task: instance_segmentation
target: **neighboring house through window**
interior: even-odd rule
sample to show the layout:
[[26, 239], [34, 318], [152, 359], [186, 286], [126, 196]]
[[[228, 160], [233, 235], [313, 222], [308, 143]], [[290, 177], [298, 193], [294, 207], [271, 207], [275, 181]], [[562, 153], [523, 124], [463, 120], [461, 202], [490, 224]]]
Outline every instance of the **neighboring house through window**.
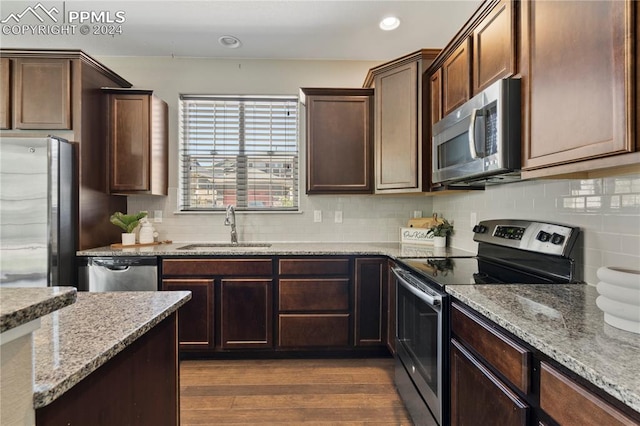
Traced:
[[223, 210], [228, 203], [234, 205], [237, 210], [258, 211], [298, 211], [298, 100], [294, 97], [180, 95], [180, 191], [179, 210], [187, 211]]

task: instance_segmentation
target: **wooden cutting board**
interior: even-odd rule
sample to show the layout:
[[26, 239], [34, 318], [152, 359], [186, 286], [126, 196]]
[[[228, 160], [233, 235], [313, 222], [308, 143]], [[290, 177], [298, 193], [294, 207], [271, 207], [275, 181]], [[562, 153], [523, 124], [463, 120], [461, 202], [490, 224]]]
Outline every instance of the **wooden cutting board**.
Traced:
[[170, 240], [164, 240], [166, 241], [161, 241], [149, 243], [139, 244], [141, 243], [130, 245], [124, 245], [120, 243], [115, 243], [110, 245], [110, 249], [115, 249], [132, 248], [143, 247], [154, 246], [164, 244], [170, 244], [173, 242]]

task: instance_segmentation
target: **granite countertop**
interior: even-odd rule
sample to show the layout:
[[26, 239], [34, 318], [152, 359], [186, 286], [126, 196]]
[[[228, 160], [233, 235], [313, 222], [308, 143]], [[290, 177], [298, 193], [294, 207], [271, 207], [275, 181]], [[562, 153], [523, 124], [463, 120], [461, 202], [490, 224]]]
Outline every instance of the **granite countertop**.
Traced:
[[0, 289], [0, 332], [5, 332], [51, 313], [75, 302], [77, 293], [75, 287], [40, 287], [38, 288], [4, 288]]
[[543, 353], [640, 413], [640, 335], [614, 328], [604, 322], [603, 315], [595, 303], [598, 294], [594, 286], [574, 284], [570, 285], [467, 285], [449, 286], [446, 291], [459, 300], [520, 338]]
[[171, 314], [191, 298], [190, 292], [181, 291], [169, 292], [140, 292], [78, 293], [76, 303], [42, 318], [41, 328], [34, 332], [34, 408], [40, 408], [49, 404]]
[[273, 243], [268, 247], [222, 247], [204, 248], [192, 250], [184, 250], [179, 248], [191, 244], [195, 244], [199, 242], [176, 242], [174, 243], [140, 247], [119, 249], [113, 249], [108, 246], [86, 250], [78, 251], [77, 256], [189, 256], [246, 256], [261, 255], [265, 256], [284, 255], [382, 255], [396, 258], [407, 257], [460, 256], [474, 256], [476, 253], [450, 247], [443, 249], [427, 245], [409, 245], [397, 243], [353, 243], [335, 242], [319, 243], [297, 242], [283, 242]]

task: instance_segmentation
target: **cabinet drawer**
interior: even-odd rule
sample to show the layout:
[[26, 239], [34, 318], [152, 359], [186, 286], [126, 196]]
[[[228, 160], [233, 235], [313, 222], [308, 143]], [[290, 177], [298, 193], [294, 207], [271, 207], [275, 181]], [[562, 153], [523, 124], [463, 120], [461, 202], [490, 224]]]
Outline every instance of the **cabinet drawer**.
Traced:
[[468, 313], [459, 305], [455, 303], [452, 306], [452, 332], [468, 346], [472, 348], [516, 387], [526, 394], [530, 389], [530, 368], [531, 352], [499, 332], [491, 328], [479, 319]]
[[282, 279], [279, 283], [279, 309], [282, 311], [347, 311], [349, 308], [349, 279]]
[[611, 426], [622, 425], [639, 425], [634, 421], [596, 395], [579, 385], [546, 363], [541, 361], [540, 386], [540, 407], [556, 421], [561, 425], [607, 425]]
[[349, 314], [283, 314], [279, 315], [279, 346], [284, 347], [344, 347], [349, 345]]
[[349, 259], [345, 258], [338, 258], [336, 259], [280, 259], [279, 266], [279, 273], [282, 275], [349, 275]]
[[209, 276], [213, 275], [230, 276], [268, 276], [272, 275], [272, 263], [271, 259], [165, 259], [162, 264], [163, 268], [162, 275], [201, 276]]

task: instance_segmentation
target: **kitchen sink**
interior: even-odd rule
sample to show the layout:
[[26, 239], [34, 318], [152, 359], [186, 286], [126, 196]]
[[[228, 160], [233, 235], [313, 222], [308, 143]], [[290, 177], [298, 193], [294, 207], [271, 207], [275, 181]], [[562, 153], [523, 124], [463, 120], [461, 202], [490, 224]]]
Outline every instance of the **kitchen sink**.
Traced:
[[176, 248], [179, 250], [204, 250], [210, 248], [258, 248], [271, 247], [271, 243], [195, 243]]

